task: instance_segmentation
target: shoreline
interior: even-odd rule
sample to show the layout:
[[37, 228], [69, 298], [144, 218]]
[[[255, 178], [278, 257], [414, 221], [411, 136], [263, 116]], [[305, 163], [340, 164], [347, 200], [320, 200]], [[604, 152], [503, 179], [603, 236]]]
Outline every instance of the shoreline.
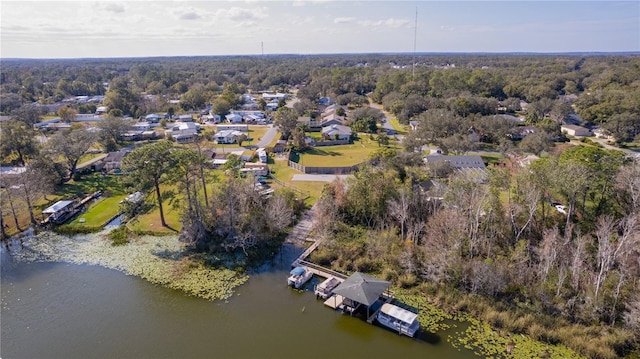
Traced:
[[[214, 268], [205, 264], [204, 260], [189, 256], [183, 243], [179, 242], [177, 236], [143, 236], [132, 239], [127, 245], [113, 246], [107, 236], [108, 231], [104, 230], [96, 233], [67, 236], [61, 235], [48, 231], [44, 231], [37, 234], [14, 239], [14, 245], [6, 252], [13, 260], [24, 262], [59, 262], [83, 265], [94, 265], [117, 270], [126, 275], [135, 276], [150, 282], [181, 291], [188, 295], [212, 301], [217, 300], [226, 300], [235, 294], [235, 289], [246, 282], [249, 275], [224, 268]], [[23, 244], [18, 246], [17, 239]]]

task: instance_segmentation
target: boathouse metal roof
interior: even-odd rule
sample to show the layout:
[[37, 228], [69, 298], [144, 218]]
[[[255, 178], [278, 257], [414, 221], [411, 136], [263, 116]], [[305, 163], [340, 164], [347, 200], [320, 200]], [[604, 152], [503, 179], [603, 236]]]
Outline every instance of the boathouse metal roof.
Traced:
[[47, 214], [51, 214], [56, 213], [61, 210], [73, 203], [73, 201], [65, 200], [61, 201], [58, 201], [58, 202], [42, 211], [42, 213]]
[[384, 303], [381, 308], [381, 312], [390, 316], [398, 319], [406, 323], [413, 323], [416, 319], [418, 315], [405, 309], [399, 307], [388, 303]]
[[370, 306], [375, 303], [384, 291], [389, 287], [391, 283], [359, 272], [356, 272], [335, 288], [333, 292], [344, 297], [365, 305]]

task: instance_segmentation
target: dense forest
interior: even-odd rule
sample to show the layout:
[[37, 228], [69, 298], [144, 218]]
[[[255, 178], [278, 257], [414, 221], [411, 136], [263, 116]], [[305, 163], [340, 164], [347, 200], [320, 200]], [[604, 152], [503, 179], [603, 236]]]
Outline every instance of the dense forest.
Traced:
[[[2, 125], [3, 164], [28, 165], [18, 195], [24, 198], [35, 222], [31, 203], [50, 191], [53, 184], [72, 180], [79, 159], [96, 140], [109, 149], [122, 147], [123, 116], [137, 118], [153, 112], [186, 113], [211, 107], [212, 112], [223, 115], [243, 104], [243, 94], [265, 91], [296, 92], [297, 103], [290, 109], [276, 111], [276, 124], [296, 138], [296, 116], [317, 116], [318, 101], [326, 96], [349, 108], [354, 129], [386, 140], [353, 177], [326, 185], [316, 205], [319, 220], [315, 231], [327, 242], [311, 257], [317, 263], [347, 272], [358, 271], [374, 273], [403, 288], [427, 296], [444, 307], [469, 312], [501, 330], [526, 335], [550, 344], [561, 343], [588, 357], [610, 358], [637, 354], [640, 333], [640, 160], [613, 148], [637, 148], [640, 137], [640, 55], [497, 55], [419, 54], [415, 57], [401, 54], [352, 55], [52, 60], [2, 60], [0, 111], [11, 119]], [[155, 191], [162, 214], [161, 180], [175, 180], [185, 197], [181, 239], [199, 250], [240, 249], [245, 252], [262, 242], [275, 241], [301, 207], [293, 193], [280, 193], [268, 202], [255, 195], [250, 184], [232, 175], [215, 193], [207, 193], [207, 177], [199, 147], [183, 149], [163, 141], [139, 148], [124, 164], [141, 190]], [[109, 111], [98, 135], [76, 128], [51, 136], [45, 145], [36, 144], [31, 127], [48, 114], [95, 113], [97, 104], [61, 101], [78, 96], [101, 96]], [[489, 167], [486, 180], [436, 164], [423, 163], [423, 146], [437, 147], [444, 153], [463, 154], [480, 149], [496, 152], [499, 165]], [[392, 145], [376, 131], [381, 118], [368, 107], [370, 100], [412, 130]], [[607, 148], [586, 140], [569, 145], [561, 125], [579, 124], [611, 135]], [[526, 166], [511, 160], [531, 154], [540, 156]], [[525, 137], [519, 134], [525, 126], [537, 131]]]

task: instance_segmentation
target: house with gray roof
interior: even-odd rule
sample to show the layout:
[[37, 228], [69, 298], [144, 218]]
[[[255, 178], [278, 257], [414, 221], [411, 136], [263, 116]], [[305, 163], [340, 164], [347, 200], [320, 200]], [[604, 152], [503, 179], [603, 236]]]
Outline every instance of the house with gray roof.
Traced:
[[350, 127], [336, 124], [322, 128], [322, 137], [327, 138], [331, 140], [347, 140], [351, 138], [352, 134], [352, 130]]

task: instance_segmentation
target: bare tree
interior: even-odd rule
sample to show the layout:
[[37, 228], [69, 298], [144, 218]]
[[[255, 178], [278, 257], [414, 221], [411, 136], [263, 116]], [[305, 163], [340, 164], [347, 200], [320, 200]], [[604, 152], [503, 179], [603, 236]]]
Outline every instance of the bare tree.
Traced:
[[621, 198], [628, 203], [629, 208], [626, 210], [629, 212], [640, 212], [640, 160], [636, 160], [623, 167], [620, 169], [616, 178], [616, 184], [618, 189], [621, 190], [622, 194]]
[[267, 225], [273, 234], [279, 233], [287, 227], [291, 223], [293, 212], [283, 195], [275, 194], [272, 198], [268, 200], [265, 211]]
[[[623, 319], [626, 327], [632, 331], [636, 333], [640, 333], [640, 285], [637, 285], [633, 295], [630, 300], [628, 300], [625, 306], [625, 312], [623, 315]], [[638, 334], [637, 337], [640, 337]]]
[[539, 266], [538, 272], [541, 283], [545, 283], [551, 270], [556, 267], [559, 253], [559, 248], [561, 245], [561, 240], [559, 236], [557, 227], [545, 230], [542, 240], [538, 248]]
[[601, 216], [597, 221], [595, 234], [598, 242], [597, 257], [596, 255], [598, 272], [595, 281], [595, 297], [597, 300], [601, 286], [607, 277], [615, 259], [615, 250], [614, 237], [615, 219], [611, 216]]
[[396, 198], [388, 200], [388, 208], [390, 215], [396, 219], [400, 223], [401, 231], [401, 239], [404, 240], [405, 238], [405, 225], [410, 215], [409, 211], [411, 202], [412, 190], [405, 186], [398, 189], [398, 194]]

